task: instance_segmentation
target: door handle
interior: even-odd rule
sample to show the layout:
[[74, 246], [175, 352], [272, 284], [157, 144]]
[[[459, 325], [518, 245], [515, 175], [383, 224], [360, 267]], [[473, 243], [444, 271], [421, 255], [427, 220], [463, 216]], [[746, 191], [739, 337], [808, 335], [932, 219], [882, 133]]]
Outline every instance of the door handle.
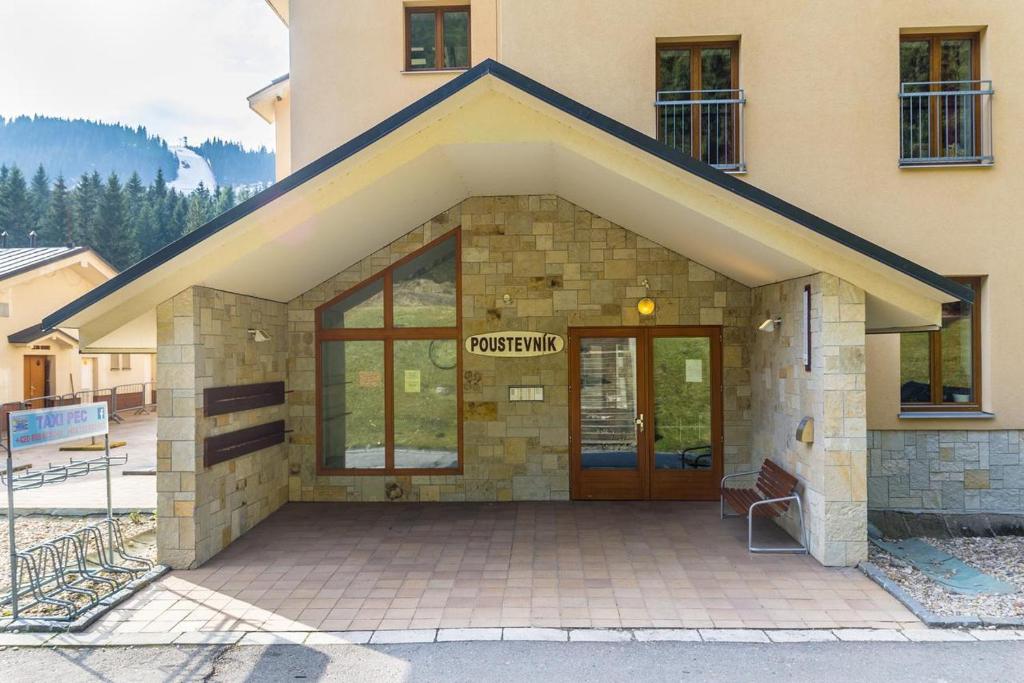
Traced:
[[634, 421], [637, 428], [643, 434], [645, 426], [643, 413], [642, 412]]

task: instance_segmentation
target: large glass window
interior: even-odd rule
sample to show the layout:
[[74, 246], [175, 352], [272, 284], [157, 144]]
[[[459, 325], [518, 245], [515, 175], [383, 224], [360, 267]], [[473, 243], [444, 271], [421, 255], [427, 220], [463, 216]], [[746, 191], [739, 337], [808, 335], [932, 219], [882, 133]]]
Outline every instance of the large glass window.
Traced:
[[402, 259], [373, 278], [317, 308], [319, 450], [318, 471], [328, 473], [436, 472], [449, 474], [459, 468], [461, 386], [459, 380], [460, 349], [459, 282], [459, 234], [456, 230]]
[[470, 11], [467, 5], [454, 7], [419, 7], [406, 9], [406, 70], [435, 70], [468, 68], [470, 61]]
[[941, 410], [959, 409], [980, 409], [980, 350], [978, 346], [980, 338], [980, 278], [953, 278], [969, 286], [975, 293], [975, 303], [955, 302], [942, 305], [942, 328], [936, 331], [903, 333], [900, 342], [901, 400], [905, 410], [925, 410], [940, 406]]

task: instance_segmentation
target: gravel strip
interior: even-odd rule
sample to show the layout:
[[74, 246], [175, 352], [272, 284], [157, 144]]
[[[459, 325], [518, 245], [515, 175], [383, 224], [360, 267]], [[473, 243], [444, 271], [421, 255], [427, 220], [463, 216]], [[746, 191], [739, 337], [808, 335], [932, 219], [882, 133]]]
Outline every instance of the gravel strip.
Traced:
[[[102, 520], [103, 516], [79, 517], [64, 517], [44, 515], [15, 517], [15, 531], [18, 548], [24, 549], [96, 522]], [[130, 539], [149, 532], [155, 532], [156, 522], [155, 516], [149, 514], [117, 516], [122, 534], [126, 542], [126, 552], [155, 562], [155, 544], [134, 542]], [[6, 594], [10, 589], [10, 561], [8, 541], [8, 527], [6, 517], [0, 517], [0, 594]]]
[[1024, 537], [1004, 536], [991, 538], [969, 537], [946, 539], [927, 538], [923, 540], [951, 554], [971, 566], [1016, 586], [1019, 591], [1005, 595], [963, 595], [951, 592], [934, 582], [921, 572], [877, 547], [869, 543], [869, 559], [889, 577], [935, 614], [946, 616], [974, 616], [994, 618], [1024, 618]]

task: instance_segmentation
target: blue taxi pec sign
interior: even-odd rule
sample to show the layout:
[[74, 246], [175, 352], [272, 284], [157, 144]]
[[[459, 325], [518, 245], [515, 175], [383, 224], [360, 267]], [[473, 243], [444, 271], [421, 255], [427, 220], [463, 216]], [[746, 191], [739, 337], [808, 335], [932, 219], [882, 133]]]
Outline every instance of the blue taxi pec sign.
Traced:
[[36, 446], [107, 434], [109, 429], [108, 416], [108, 405], [104, 402], [25, 410], [8, 413], [11, 451], [16, 451]]

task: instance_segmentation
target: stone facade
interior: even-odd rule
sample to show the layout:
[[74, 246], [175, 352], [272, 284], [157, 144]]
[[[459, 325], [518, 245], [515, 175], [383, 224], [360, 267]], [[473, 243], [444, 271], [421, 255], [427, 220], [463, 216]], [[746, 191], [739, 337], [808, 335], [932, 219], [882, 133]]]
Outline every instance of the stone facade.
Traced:
[[[209, 467], [203, 467], [203, 441], [207, 437], [288, 417], [285, 405], [203, 418], [203, 390], [207, 388], [286, 379], [287, 341], [287, 312], [284, 304], [193, 286], [158, 306], [158, 414], [157, 475], [158, 505], [158, 561], [176, 568], [199, 566], [287, 501], [287, 453], [283, 444]], [[256, 344], [246, 330], [259, 327], [270, 335], [270, 341]]]
[[976, 512], [1020, 514], [1024, 509], [1024, 463], [1021, 456], [1022, 433], [1018, 431], [870, 431], [869, 436], [868, 499], [870, 508], [962, 514]]
[[[317, 475], [315, 308], [442, 235], [461, 227], [463, 336], [518, 328], [567, 336], [571, 326], [696, 325], [722, 326], [725, 471], [749, 470], [769, 456], [798, 475], [802, 482], [812, 554], [827, 565], [853, 565], [866, 554], [866, 459], [863, 292], [826, 273], [752, 290], [556, 196], [471, 197], [288, 303], [276, 303], [195, 286], [158, 307], [159, 378], [158, 487], [160, 560], [176, 567], [198, 566], [287, 501], [377, 501], [395, 498], [412, 501], [563, 500], [569, 498], [569, 354], [500, 359], [462, 354], [463, 445], [461, 475]], [[284, 418], [293, 431], [287, 443], [204, 469], [201, 452], [205, 437]], [[203, 388], [284, 379], [290, 391], [286, 405], [203, 418]], [[813, 370], [803, 369], [801, 315], [803, 285], [812, 284]], [[543, 384], [546, 398], [540, 403], [508, 401], [509, 385]], [[815, 418], [816, 438], [812, 446], [794, 442], [795, 426], [805, 414]], [[765, 334], [753, 332], [765, 316], [782, 314], [782, 330]], [[655, 316], [641, 318], [635, 302], [647, 294], [657, 301]], [[246, 332], [252, 327], [267, 331], [271, 341], [257, 344]]]
[[[568, 436], [568, 353], [524, 359], [499, 359], [463, 354], [464, 474], [456, 476], [318, 476], [316, 472], [314, 308], [459, 225], [462, 230], [462, 297], [463, 335], [522, 328], [567, 336], [569, 326], [723, 325], [725, 469], [741, 469], [749, 463], [750, 397], [747, 349], [751, 338], [750, 289], [560, 198], [553, 196], [471, 197], [289, 303], [289, 378], [292, 437], [289, 487], [291, 500], [314, 501], [342, 500], [353, 501], [385, 500], [385, 485], [398, 483], [406, 500], [487, 501], [568, 499], [569, 495]], [[543, 384], [544, 403], [509, 403], [507, 387], [513, 384]], [[656, 315], [641, 320], [635, 302], [645, 295], [644, 278], [657, 305]]]
[[[820, 274], [754, 289], [751, 328], [769, 317], [782, 316], [781, 329], [755, 335], [751, 352], [753, 423], [752, 451], [760, 458], [772, 459], [800, 478], [810, 552], [825, 565], [852, 565], [866, 558], [867, 493], [865, 484], [867, 455], [864, 342], [865, 304], [863, 291], [831, 275]], [[804, 369], [804, 286], [811, 286], [811, 370]], [[797, 426], [804, 416], [814, 419], [814, 442], [809, 444], [796, 441]], [[797, 530], [794, 508], [782, 524], [793, 534]]]

